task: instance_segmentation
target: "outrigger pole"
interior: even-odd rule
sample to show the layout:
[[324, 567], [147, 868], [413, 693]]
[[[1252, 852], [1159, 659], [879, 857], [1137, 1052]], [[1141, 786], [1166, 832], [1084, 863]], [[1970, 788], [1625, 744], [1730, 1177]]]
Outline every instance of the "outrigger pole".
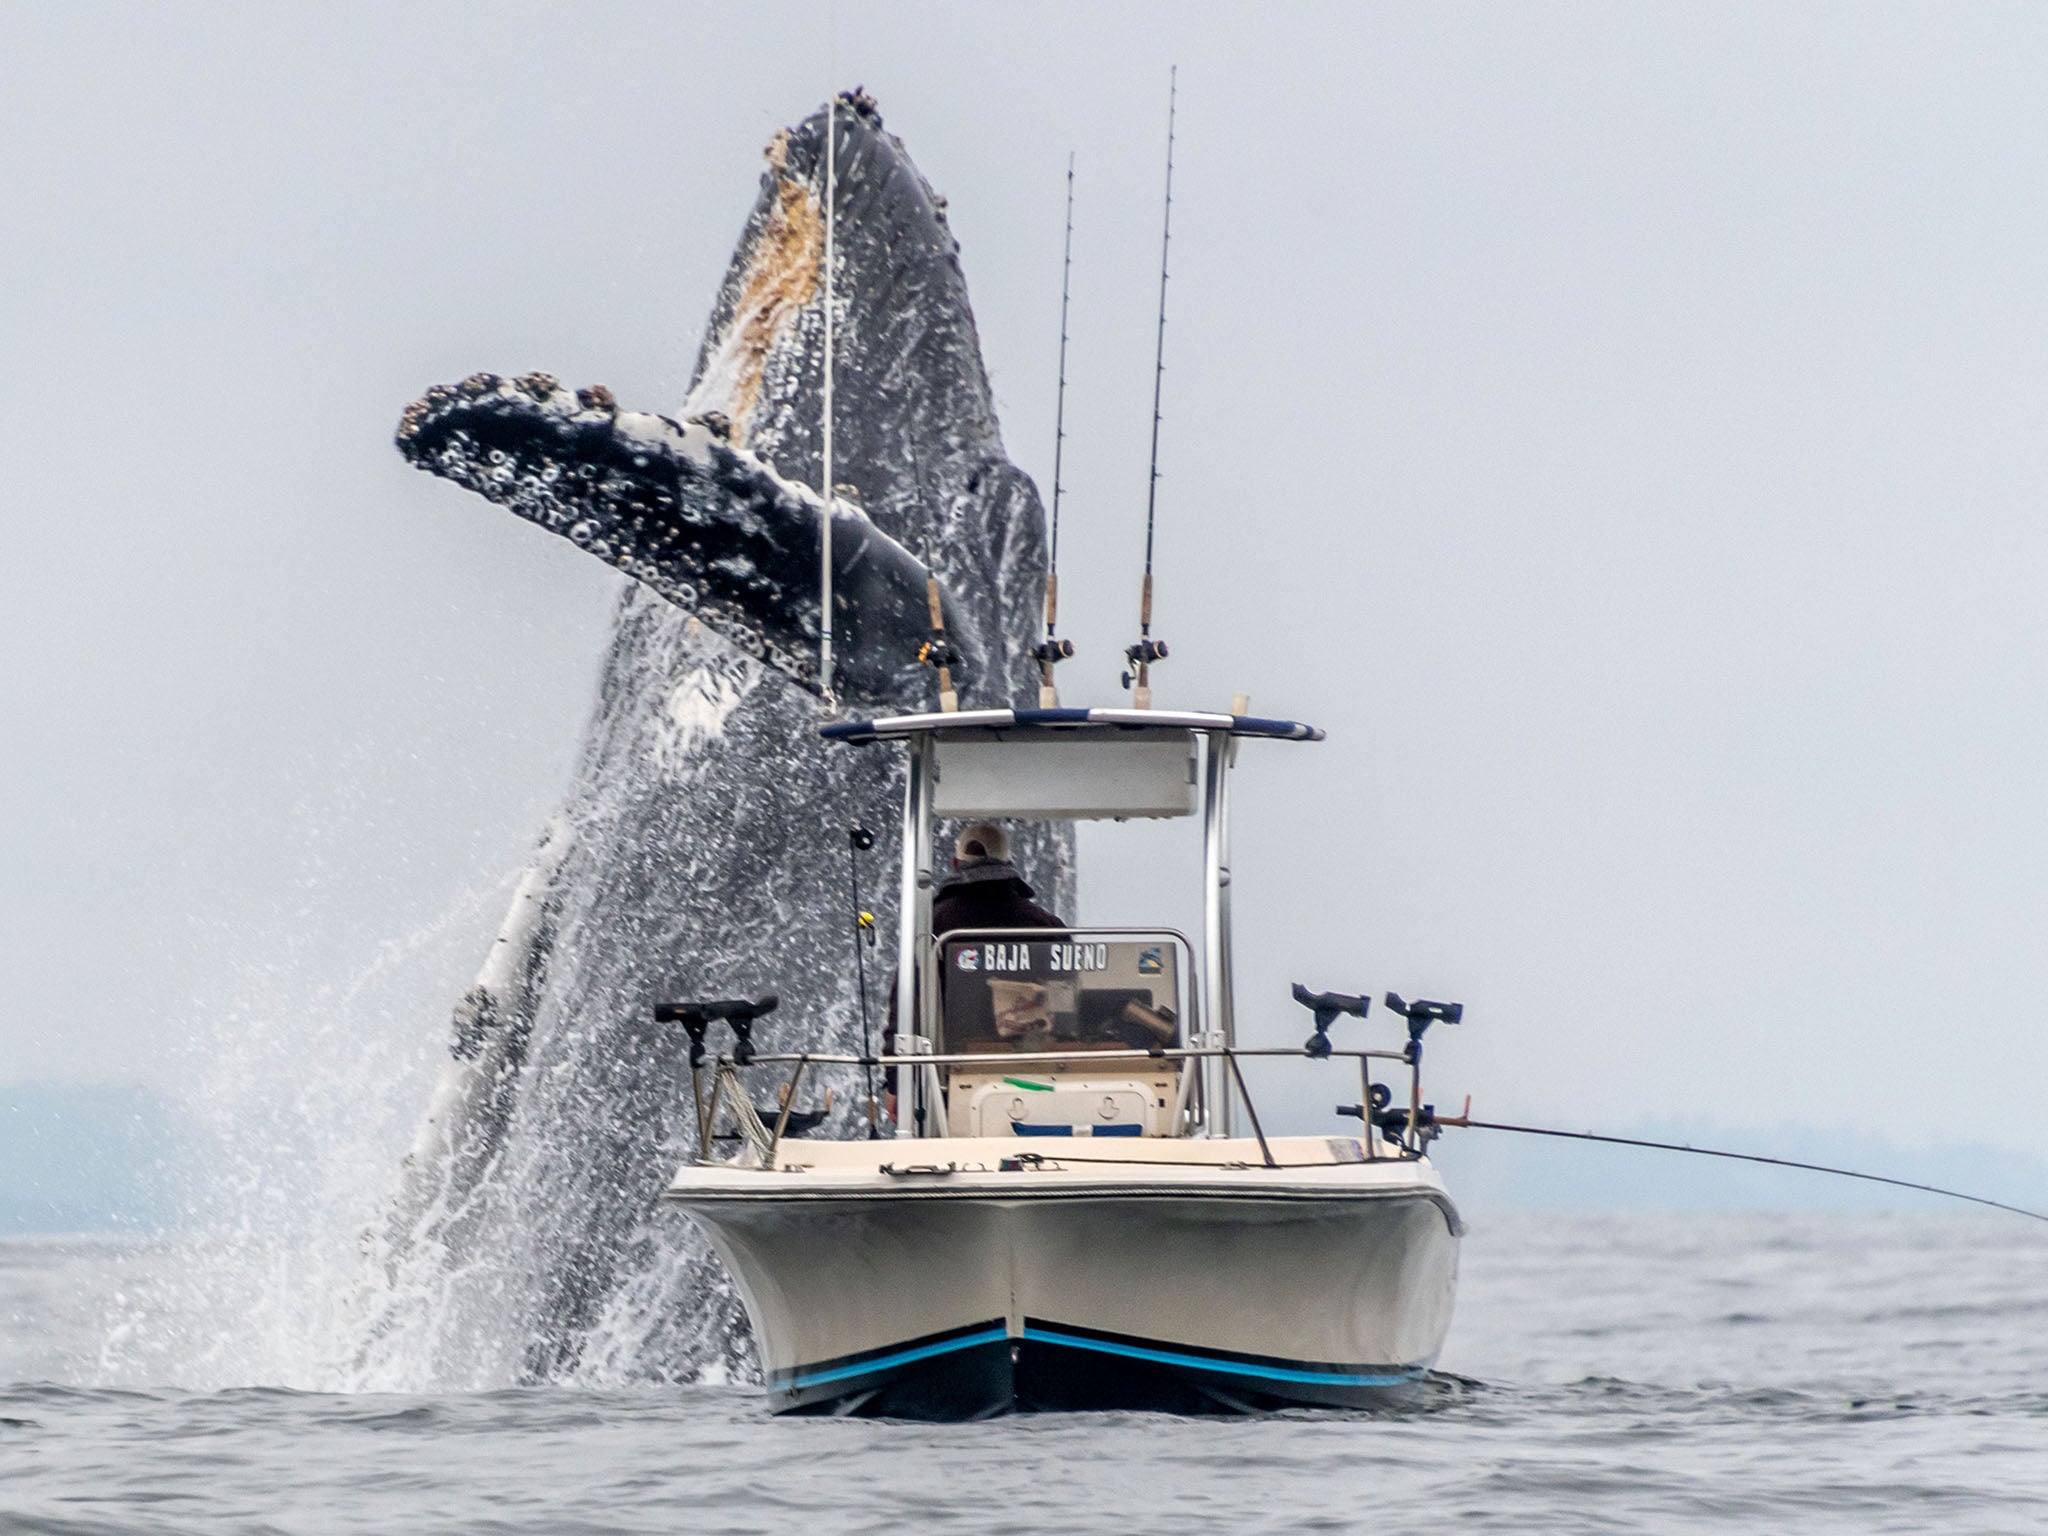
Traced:
[[1171, 193], [1177, 77], [1177, 65], [1170, 71], [1169, 110], [1161, 268], [1155, 356], [1155, 371], [1144, 571], [1141, 598], [1141, 634], [1139, 640], [1125, 651], [1132, 670], [1123, 674], [1123, 685], [1132, 690], [1134, 708], [1150, 708], [1149, 666], [1168, 657], [1165, 642], [1155, 642], [1150, 635], [1153, 593], [1153, 557], [1163, 365], [1163, 351], [1170, 240]]
[[1073, 223], [1074, 157], [1071, 151], [1067, 171], [1066, 213], [1061, 306], [1054, 470], [1051, 513], [1050, 553], [1044, 603], [1046, 638], [1033, 652], [1041, 668], [1040, 708], [1058, 708], [1058, 699], [1054, 676], [1054, 665], [1073, 656], [1073, 642], [1057, 640], [1059, 518], [1062, 490], [1061, 477], [1064, 436], [1063, 422]]
[[821, 546], [821, 592], [820, 693], [828, 709], [836, 704], [833, 683], [832, 535], [834, 490], [833, 393], [835, 324], [834, 291], [836, 200], [836, 111], [837, 91], [828, 96], [825, 135], [823, 302], [824, 309]]

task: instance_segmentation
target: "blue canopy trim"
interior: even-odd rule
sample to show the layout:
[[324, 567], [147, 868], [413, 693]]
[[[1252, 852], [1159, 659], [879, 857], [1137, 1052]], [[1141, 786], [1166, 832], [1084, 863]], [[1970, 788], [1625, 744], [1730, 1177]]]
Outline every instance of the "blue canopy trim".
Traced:
[[1190, 730], [1255, 739], [1319, 741], [1326, 738], [1322, 729], [1294, 721], [1214, 713], [1151, 710], [1062, 708], [1056, 709], [979, 710], [886, 717], [874, 720], [834, 722], [819, 728], [824, 739], [855, 744], [902, 739], [926, 734], [980, 731], [1010, 731], [1057, 734], [1099, 731]]

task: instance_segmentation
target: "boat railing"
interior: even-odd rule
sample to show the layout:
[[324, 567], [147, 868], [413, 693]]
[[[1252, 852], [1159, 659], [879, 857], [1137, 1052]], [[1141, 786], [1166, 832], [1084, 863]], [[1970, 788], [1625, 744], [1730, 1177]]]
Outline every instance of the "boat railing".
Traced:
[[[711, 1098], [699, 1115], [699, 1162], [708, 1162], [712, 1131], [729, 1083], [741, 1137], [757, 1155], [761, 1167], [771, 1168], [787, 1130], [804, 1074], [811, 1067], [911, 1068], [988, 1064], [999, 1057], [991, 1053], [939, 1053], [915, 1050], [908, 1053], [863, 1054], [843, 1052], [749, 1053], [744, 1061], [724, 1052], [715, 1057]], [[1266, 1167], [1278, 1167], [1238, 1061], [1247, 1058], [1357, 1061], [1362, 1095], [1358, 1106], [1340, 1106], [1340, 1113], [1357, 1113], [1363, 1124], [1361, 1146], [1366, 1161], [1419, 1159], [1427, 1140], [1404, 1141], [1375, 1134], [1374, 1108], [1385, 1103], [1386, 1088], [1373, 1081], [1371, 1063], [1381, 1061], [1413, 1066], [1410, 1054], [1402, 1050], [1318, 1048], [1310, 1047], [1186, 1047], [1029, 1053], [1033, 1064], [1154, 1064], [1160, 1061], [1218, 1061], [1234, 1078]], [[740, 1088], [738, 1073], [743, 1066], [785, 1066], [793, 1069], [783, 1088], [775, 1127], [770, 1131]]]

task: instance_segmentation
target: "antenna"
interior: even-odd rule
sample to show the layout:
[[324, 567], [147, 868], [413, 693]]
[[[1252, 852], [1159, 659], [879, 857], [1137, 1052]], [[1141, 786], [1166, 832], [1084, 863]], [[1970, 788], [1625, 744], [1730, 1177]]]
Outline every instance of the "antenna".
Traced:
[[834, 490], [833, 395], [835, 324], [834, 288], [836, 201], [836, 112], [837, 92], [828, 97], [825, 130], [824, 260], [824, 314], [821, 545], [820, 579], [821, 593], [820, 692], [827, 709], [837, 704], [833, 688], [832, 546]]
[[1168, 657], [1166, 643], [1153, 641], [1150, 634], [1153, 593], [1153, 559], [1163, 367], [1163, 352], [1170, 243], [1171, 193], [1177, 78], [1177, 65], [1170, 71], [1169, 110], [1159, 307], [1158, 313], [1144, 571], [1141, 595], [1141, 633], [1139, 641], [1125, 650], [1133, 670], [1122, 674], [1123, 685], [1132, 690], [1134, 708], [1150, 709], [1149, 666]]
[[1070, 152], [1067, 174], [1065, 239], [1064, 243], [1057, 396], [1055, 454], [1051, 516], [1050, 555], [1045, 594], [1046, 639], [1033, 652], [1041, 668], [1040, 708], [1058, 708], [1058, 698], [1054, 678], [1054, 665], [1074, 655], [1072, 642], [1057, 639], [1059, 517], [1062, 489], [1061, 474], [1064, 433], [1063, 425], [1073, 222], [1074, 154]]

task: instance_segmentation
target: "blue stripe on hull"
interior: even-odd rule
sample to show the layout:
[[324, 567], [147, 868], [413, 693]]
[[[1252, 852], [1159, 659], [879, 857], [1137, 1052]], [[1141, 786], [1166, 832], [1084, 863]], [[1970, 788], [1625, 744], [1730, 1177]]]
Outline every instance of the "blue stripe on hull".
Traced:
[[1405, 1384], [1422, 1378], [1424, 1367], [1389, 1370], [1372, 1366], [1346, 1370], [1313, 1370], [1178, 1351], [1148, 1344], [1086, 1336], [1027, 1322], [1023, 1335], [1026, 1340], [1103, 1353], [1183, 1369], [1201, 1370], [1284, 1383], [1344, 1387], [1385, 1387]]
[[1397, 1400], [1426, 1374], [1426, 1365], [1367, 1365], [1238, 1354], [1028, 1319], [1015, 1339], [998, 1318], [864, 1352], [772, 1372], [768, 1385], [779, 1411], [828, 1411], [950, 1421], [1019, 1409], [1133, 1408], [1188, 1413], [1257, 1409], [1294, 1404], [1358, 1408]]
[[827, 1369], [806, 1371], [802, 1368], [787, 1376], [777, 1372], [774, 1385], [781, 1389], [799, 1390], [875, 1374], [984, 1344], [1002, 1342], [1007, 1336], [1005, 1327], [997, 1325], [935, 1343], [926, 1344]]

